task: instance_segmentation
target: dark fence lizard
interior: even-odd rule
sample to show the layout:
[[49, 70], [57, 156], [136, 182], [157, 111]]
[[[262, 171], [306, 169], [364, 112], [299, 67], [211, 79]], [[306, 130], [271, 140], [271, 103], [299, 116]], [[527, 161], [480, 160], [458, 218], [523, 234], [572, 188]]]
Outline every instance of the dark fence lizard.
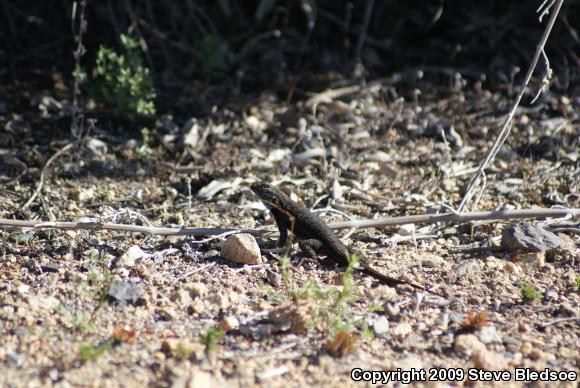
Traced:
[[[351, 253], [338, 237], [326, 224], [321, 218], [303, 206], [295, 202], [279, 189], [265, 182], [258, 182], [251, 185], [251, 189], [262, 201], [271, 212], [275, 219], [280, 234], [278, 245], [282, 247], [287, 243], [289, 230], [297, 238], [301, 250], [309, 256], [315, 258], [317, 253], [322, 253], [342, 266], [348, 266]], [[422, 286], [402, 280], [387, 276], [377, 271], [361, 260], [356, 270], [360, 271], [377, 279], [382, 283], [391, 286], [406, 284], [410, 285], [418, 289], [425, 290]]]

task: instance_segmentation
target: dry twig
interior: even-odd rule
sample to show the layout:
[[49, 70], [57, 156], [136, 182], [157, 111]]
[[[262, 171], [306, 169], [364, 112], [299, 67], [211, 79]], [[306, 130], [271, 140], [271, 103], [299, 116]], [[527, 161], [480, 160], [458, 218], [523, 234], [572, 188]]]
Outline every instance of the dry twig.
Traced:
[[[537, 46], [536, 51], [529, 67], [520, 91], [513, 105], [504, 122], [499, 135], [490, 150], [487, 156], [480, 166], [476, 174], [471, 177], [465, 194], [458, 208], [458, 212], [463, 212], [466, 208], [469, 201], [473, 198], [477, 191], [479, 191], [477, 197], [472, 206], [476, 207], [485, 188], [486, 177], [485, 170], [490, 166], [501, 147], [508, 137], [511, 130], [511, 122], [522, 99], [536, 67], [539, 59], [543, 52], [547, 40], [554, 24], [563, 2], [563, 0], [557, 0], [550, 18], [542, 36]], [[542, 15], [547, 11], [545, 10]]]
[[70, 143], [65, 146], [58, 151], [48, 159], [42, 170], [38, 184], [33, 194], [23, 206], [22, 204], [21, 210], [28, 208], [40, 193], [44, 184], [45, 174], [49, 166], [61, 155], [74, 146]]
[[[427, 214], [376, 219], [352, 220], [351, 221], [330, 223], [329, 227], [333, 229], [362, 228], [376, 228], [406, 224], [453, 223], [488, 220], [517, 219], [553, 217], [580, 217], [580, 209], [564, 209], [525, 209], [462, 213]], [[248, 233], [258, 237], [267, 231], [253, 229], [221, 228], [161, 227], [142, 225], [134, 225], [107, 223], [102, 223], [95, 220], [70, 222], [52, 222], [4, 219], [0, 219], [0, 228], [26, 228], [36, 230], [54, 229], [71, 230], [107, 230], [122, 231], [134, 233], [145, 233], [154, 235], [173, 236], [211, 236], [235, 233]]]

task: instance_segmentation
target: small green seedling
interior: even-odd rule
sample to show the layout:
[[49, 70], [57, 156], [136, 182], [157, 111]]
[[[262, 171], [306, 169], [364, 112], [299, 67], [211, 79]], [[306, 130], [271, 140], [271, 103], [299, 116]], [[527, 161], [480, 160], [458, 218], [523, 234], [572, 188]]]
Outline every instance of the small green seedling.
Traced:
[[206, 353], [212, 352], [216, 348], [219, 341], [224, 338], [224, 331], [216, 327], [212, 327], [200, 334], [200, 338], [206, 347]]
[[527, 302], [532, 302], [536, 300], [541, 299], [543, 295], [542, 292], [535, 288], [532, 284], [528, 283], [524, 283], [521, 287], [522, 299]]

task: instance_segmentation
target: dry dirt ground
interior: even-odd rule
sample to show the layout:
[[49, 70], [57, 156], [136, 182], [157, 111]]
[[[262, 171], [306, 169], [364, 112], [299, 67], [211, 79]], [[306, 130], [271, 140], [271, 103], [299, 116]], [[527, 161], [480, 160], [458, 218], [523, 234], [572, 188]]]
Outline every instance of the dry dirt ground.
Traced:
[[[324, 260], [305, 258], [294, 245], [289, 266], [280, 264], [280, 253], [263, 250], [263, 265], [240, 265], [219, 257], [224, 238], [152, 236], [113, 231], [0, 229], [0, 386], [243, 386], [368, 385], [350, 378], [358, 370], [416, 372], [391, 376], [395, 380], [423, 381], [425, 385], [470, 385], [499, 376], [478, 374], [480, 370], [507, 372], [513, 386], [521, 386], [514, 373], [568, 371], [550, 377], [569, 378], [580, 371], [580, 273], [578, 220], [534, 220], [565, 239], [566, 245], [550, 252], [528, 253], [479, 248], [495, 246], [509, 221], [354, 230], [343, 241], [363, 253], [377, 270], [430, 287], [440, 296], [416, 291], [407, 286], [392, 288], [355, 273], [349, 288], [349, 272]], [[514, 98], [511, 89], [488, 91], [480, 86], [378, 83], [346, 95], [319, 101], [315, 108], [304, 101], [288, 104], [274, 94], [215, 108], [212, 113], [186, 124], [186, 118], [161, 117], [145, 135], [140, 126], [97, 120], [88, 137], [62, 152], [44, 169], [48, 159], [67, 144], [67, 125], [55, 107], [23, 115], [4, 114], [1, 131], [0, 218], [72, 221], [81, 219], [108, 222], [199, 227], [231, 227], [276, 230], [271, 216], [249, 189], [251, 182], [265, 180], [281, 186], [304, 205], [323, 210], [320, 216], [329, 221], [441, 212], [459, 204], [466, 184], [489, 149]], [[511, 134], [489, 170], [478, 210], [563, 207], [580, 208], [580, 98], [549, 92], [535, 105], [518, 109]], [[275, 247], [275, 234], [258, 238], [264, 249]], [[29, 207], [24, 207], [42, 177], [44, 185]], [[553, 386], [554, 382], [539, 381], [532, 386]], [[540, 378], [529, 374], [523, 379], [532, 383]], [[575, 388], [577, 380], [557, 384]]]

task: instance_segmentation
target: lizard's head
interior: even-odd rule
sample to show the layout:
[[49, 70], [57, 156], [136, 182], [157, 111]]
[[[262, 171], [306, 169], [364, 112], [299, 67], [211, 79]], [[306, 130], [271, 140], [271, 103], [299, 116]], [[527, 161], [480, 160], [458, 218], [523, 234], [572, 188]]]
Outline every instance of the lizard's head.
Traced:
[[268, 208], [276, 208], [283, 207], [282, 201], [288, 198], [285, 193], [273, 186], [263, 181], [259, 181], [251, 185], [251, 189], [264, 203]]

